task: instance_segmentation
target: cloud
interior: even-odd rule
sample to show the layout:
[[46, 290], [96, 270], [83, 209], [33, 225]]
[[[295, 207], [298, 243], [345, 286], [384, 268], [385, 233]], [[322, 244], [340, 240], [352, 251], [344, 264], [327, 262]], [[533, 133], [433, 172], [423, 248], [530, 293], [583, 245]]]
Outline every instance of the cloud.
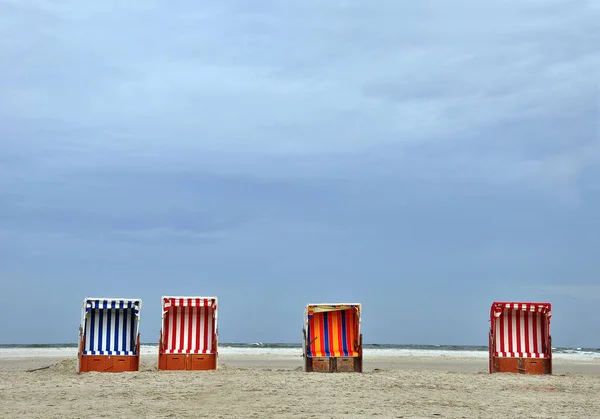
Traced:
[[[598, 211], [599, 115], [600, 10], [597, 2], [562, 0], [512, 0], [491, 4], [473, 0], [401, 2], [246, 1], [104, 2], [95, 3], [0, 0], [0, 53], [5, 63], [0, 69], [0, 272], [3, 278], [29, 277], [33, 283], [55, 285], [47, 278], [62, 278], [73, 296], [86, 288], [80, 277], [94, 277], [99, 288], [105, 278], [146, 278], [148, 295], [158, 291], [164, 277], [197, 278], [199, 272], [220, 279], [214, 293], [235, 291], [230, 307], [243, 310], [246, 299], [262, 298], [265, 287], [287, 296], [292, 286], [300, 307], [323, 280], [332, 294], [344, 288], [347, 298], [368, 294], [373, 301], [437, 289], [441, 300], [451, 297], [464, 306], [516, 289], [524, 298], [532, 293], [527, 284], [558, 283], [568, 275], [584, 282], [593, 268], [599, 236], [594, 229]], [[556, 288], [549, 291], [583, 296], [597, 289]], [[478, 342], [479, 331], [468, 337]]]
[[[597, 110], [598, 12], [584, 2], [555, 2], [542, 7], [537, 1], [515, 2], [483, 7], [472, 0], [450, 5], [381, 3], [378, 8], [350, 2], [345, 6], [316, 3], [279, 5], [270, 2], [249, 9], [238, 1], [215, 4], [184, 3], [167, 9], [160, 3], [108, 4], [90, 7], [74, 3], [3, 3], [4, 20], [14, 22], [4, 29], [1, 51], [13, 64], [2, 72], [3, 105], [0, 114], [20, 143], [54, 143], [50, 148], [80, 152], [87, 163], [111, 159], [161, 158], [167, 145], [173, 155], [210, 153], [225, 154], [272, 155], [291, 159], [306, 156], [341, 156], [382, 148], [397, 148], [396, 158], [417, 144], [448, 152], [445, 143], [461, 144], [475, 137], [482, 144], [510, 143], [512, 149], [527, 148], [535, 152], [541, 141], [531, 137], [501, 138], [492, 134], [499, 126], [537, 120], [546, 127], [538, 133], [543, 137], [556, 130], [555, 118]], [[487, 157], [467, 144], [473, 159]], [[36, 132], [22, 127], [35, 122]], [[34, 25], [37, 31], [20, 30]]]

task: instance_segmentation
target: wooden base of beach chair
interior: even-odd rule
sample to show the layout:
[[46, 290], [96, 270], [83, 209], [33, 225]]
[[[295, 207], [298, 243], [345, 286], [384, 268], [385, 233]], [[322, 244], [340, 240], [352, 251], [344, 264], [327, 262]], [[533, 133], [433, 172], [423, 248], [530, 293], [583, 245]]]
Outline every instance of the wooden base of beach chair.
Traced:
[[158, 369], [161, 370], [215, 370], [217, 367], [217, 354], [159, 354]]
[[505, 358], [493, 357], [491, 364], [491, 373], [501, 372], [525, 374], [530, 374], [535, 375], [540, 374], [552, 374], [552, 358]]
[[306, 357], [305, 360], [306, 366], [305, 367], [306, 372], [327, 372], [331, 373], [338, 372], [362, 372], [362, 357]]
[[139, 356], [95, 355], [80, 355], [80, 366], [79, 373], [88, 372], [126, 372], [139, 371]]

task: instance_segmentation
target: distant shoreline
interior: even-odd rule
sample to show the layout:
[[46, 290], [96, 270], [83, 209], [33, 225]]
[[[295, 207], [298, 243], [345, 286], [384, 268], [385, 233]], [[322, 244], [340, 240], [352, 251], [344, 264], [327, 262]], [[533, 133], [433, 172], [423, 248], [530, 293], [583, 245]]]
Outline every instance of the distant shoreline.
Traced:
[[[367, 343], [362, 346], [366, 349], [402, 349], [406, 350], [461, 351], [488, 351], [488, 345], [432, 345], [410, 344], [381, 344]], [[270, 348], [275, 349], [279, 348], [283, 349], [288, 348], [301, 348], [301, 343], [268, 343], [259, 342], [243, 343], [235, 342], [231, 343], [225, 342], [219, 342], [219, 348]], [[77, 348], [77, 343], [43, 343], [41, 344], [0, 344], [0, 349], [33, 349], [56, 348]], [[553, 347], [553, 353], [596, 353], [600, 354], [600, 348], [572, 347]], [[146, 342], [140, 345], [150, 347], [157, 347], [157, 342]]]

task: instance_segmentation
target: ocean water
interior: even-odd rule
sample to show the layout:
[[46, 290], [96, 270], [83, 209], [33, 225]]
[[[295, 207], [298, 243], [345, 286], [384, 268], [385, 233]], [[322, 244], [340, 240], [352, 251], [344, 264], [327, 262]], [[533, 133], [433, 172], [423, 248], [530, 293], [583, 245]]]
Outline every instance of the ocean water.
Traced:
[[[425, 345], [364, 344], [364, 358], [392, 357], [399, 356], [438, 357], [465, 357], [488, 358], [488, 346]], [[281, 357], [300, 357], [302, 353], [301, 344], [259, 343], [219, 343], [219, 353], [223, 355], [267, 355]], [[8, 344], [0, 344], [0, 357], [62, 357], [77, 356], [77, 344], [32, 344], [28, 345]], [[600, 348], [578, 348], [558, 347], [553, 349], [553, 358], [558, 359], [583, 360], [595, 360], [600, 361]], [[141, 344], [141, 355], [158, 355], [158, 344]]]

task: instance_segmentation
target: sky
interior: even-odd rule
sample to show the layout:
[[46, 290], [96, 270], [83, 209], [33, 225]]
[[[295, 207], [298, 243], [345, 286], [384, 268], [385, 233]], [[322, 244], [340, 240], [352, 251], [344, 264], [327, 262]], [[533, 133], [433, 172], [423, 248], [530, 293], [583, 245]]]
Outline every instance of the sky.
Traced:
[[486, 345], [492, 301], [548, 301], [553, 304], [552, 333], [554, 346], [600, 347], [600, 165], [600, 2], [590, 0], [418, 1], [297, 0], [145, 1], [0, 0], [0, 343], [76, 343], [84, 297], [142, 298], [141, 329], [143, 343], [159, 340], [161, 295], [218, 296], [220, 342], [301, 342], [304, 308], [307, 303], [360, 302], [363, 306], [362, 330], [365, 343]]

